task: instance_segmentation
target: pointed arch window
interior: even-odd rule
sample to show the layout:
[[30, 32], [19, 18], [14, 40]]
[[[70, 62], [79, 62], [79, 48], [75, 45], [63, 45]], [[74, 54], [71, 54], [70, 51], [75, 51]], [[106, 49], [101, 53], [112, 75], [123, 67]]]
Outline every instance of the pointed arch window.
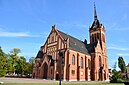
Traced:
[[101, 56], [99, 56], [99, 64], [100, 68], [102, 64], [101, 60]]
[[72, 65], [75, 65], [75, 56], [73, 54], [72, 59]]
[[107, 61], [105, 57], [105, 65], [107, 69]]
[[88, 60], [88, 67], [90, 70], [91, 66], [91, 62], [89, 58]]
[[83, 57], [81, 57], [80, 62], [80, 67], [83, 68]]

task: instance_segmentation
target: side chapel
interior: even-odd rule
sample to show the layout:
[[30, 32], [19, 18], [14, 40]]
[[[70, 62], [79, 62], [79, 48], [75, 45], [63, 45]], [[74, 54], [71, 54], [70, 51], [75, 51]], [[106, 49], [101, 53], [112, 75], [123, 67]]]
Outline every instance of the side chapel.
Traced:
[[[55, 25], [51, 27], [53, 28], [52, 29], [44, 45], [42, 46], [41, 47], [35, 59], [35, 64], [33, 70], [32, 76], [33, 78], [50, 79], [55, 80], [59, 80], [60, 76], [60, 73], [63, 80], [72, 81], [91, 81], [89, 80], [98, 81], [102, 81], [109, 80], [108, 63], [108, 59], [106, 51], [106, 42], [105, 29], [103, 25], [100, 22], [97, 17], [96, 8], [95, 3], [94, 5], [94, 20], [92, 25], [89, 29], [90, 39], [90, 43], [87, 43], [87, 40], [81, 41], [78, 39], [61, 31], [58, 30]], [[62, 52], [62, 56], [58, 55]], [[62, 69], [61, 67], [62, 64]]]

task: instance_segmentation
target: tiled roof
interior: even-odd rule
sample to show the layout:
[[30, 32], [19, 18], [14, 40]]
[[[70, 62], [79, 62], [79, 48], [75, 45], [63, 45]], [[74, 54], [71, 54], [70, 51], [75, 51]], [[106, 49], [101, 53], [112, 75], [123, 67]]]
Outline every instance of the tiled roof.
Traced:
[[87, 48], [86, 49], [86, 44], [84, 44], [84, 42], [79, 40], [79, 39], [73, 37], [69, 35], [58, 30], [59, 34], [61, 35], [63, 39], [65, 39], [69, 38], [69, 48], [72, 50], [80, 52], [85, 54], [89, 54]]

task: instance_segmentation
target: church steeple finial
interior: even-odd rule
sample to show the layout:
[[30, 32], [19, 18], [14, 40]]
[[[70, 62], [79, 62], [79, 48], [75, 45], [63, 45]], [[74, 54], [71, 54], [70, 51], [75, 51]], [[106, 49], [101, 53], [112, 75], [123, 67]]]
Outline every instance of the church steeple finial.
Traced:
[[95, 3], [94, 1], [94, 20], [98, 19], [97, 18], [97, 15]]

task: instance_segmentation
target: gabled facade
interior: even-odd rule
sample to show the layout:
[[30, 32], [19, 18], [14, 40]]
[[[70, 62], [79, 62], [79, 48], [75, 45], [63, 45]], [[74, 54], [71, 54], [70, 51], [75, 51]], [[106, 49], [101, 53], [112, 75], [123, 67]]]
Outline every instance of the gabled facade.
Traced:
[[[56, 29], [56, 25], [52, 26], [52, 29], [45, 43], [40, 49], [35, 60], [35, 64], [34, 66], [32, 76], [33, 74], [33, 78], [38, 78], [47, 79], [58, 80], [60, 77], [60, 73], [63, 80], [74, 81], [82, 81], [99, 80], [103, 81], [105, 80], [109, 80], [108, 69], [108, 61], [106, 52], [106, 48], [105, 31], [104, 26], [101, 24], [100, 23], [97, 17], [96, 11], [96, 7], [94, 5], [94, 21], [92, 25], [89, 29], [90, 35], [90, 42], [91, 43], [87, 44], [87, 40], [82, 41]], [[62, 56], [59, 55], [59, 53], [62, 53]]]

